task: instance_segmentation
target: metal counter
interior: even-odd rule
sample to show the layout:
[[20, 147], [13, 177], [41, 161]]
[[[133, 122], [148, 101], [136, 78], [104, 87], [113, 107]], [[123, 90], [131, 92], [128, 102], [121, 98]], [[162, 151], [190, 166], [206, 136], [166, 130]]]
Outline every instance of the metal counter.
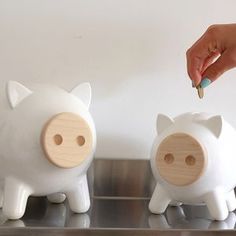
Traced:
[[91, 208], [86, 214], [75, 214], [70, 211], [67, 202], [60, 204], [52, 204], [48, 202], [46, 198], [30, 198], [28, 202], [26, 212], [22, 219], [13, 221], [5, 218], [0, 210], [0, 235], [70, 235], [110, 235], [114, 236], [119, 235], [155, 235], [157, 236], [162, 235], [166, 236], [173, 235], [189, 236], [202, 235], [236, 235], [235, 227], [236, 219], [235, 213], [230, 213], [229, 217], [223, 222], [212, 221], [206, 206], [189, 206], [185, 205], [176, 207], [168, 207], [164, 215], [155, 215], [150, 213], [148, 209], [148, 203], [152, 193], [155, 183], [150, 169], [149, 162], [144, 160], [108, 160], [96, 159], [91, 167], [88, 174], [91, 196]]

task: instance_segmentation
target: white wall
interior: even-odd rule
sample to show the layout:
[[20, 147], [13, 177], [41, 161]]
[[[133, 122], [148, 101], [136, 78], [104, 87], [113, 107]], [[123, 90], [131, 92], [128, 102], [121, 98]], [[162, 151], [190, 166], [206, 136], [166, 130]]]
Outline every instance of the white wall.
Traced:
[[158, 112], [174, 116], [187, 111], [204, 111], [221, 114], [236, 127], [236, 70], [229, 72], [208, 88], [204, 100], [198, 100], [196, 92], [192, 88], [186, 72], [185, 51], [205, 30], [210, 24], [236, 22], [236, 0], [167, 0], [163, 1], [159, 0], [0, 0], [0, 91], [1, 105], [5, 104], [5, 81], [10, 80], [17, 80], [27, 85], [31, 82], [48, 82], [69, 89], [78, 83], [85, 81], [90, 81], [93, 88], [93, 102], [91, 108], [97, 127], [98, 139], [97, 157], [118, 158], [149, 158], [149, 151], [155, 132], [155, 120]]

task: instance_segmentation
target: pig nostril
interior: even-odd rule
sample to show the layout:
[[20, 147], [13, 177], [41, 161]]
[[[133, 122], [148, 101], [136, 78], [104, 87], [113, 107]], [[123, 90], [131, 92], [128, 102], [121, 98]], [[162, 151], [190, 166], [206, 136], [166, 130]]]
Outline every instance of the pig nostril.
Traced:
[[77, 138], [77, 142], [79, 146], [83, 146], [85, 143], [85, 138], [82, 136], [78, 136]]
[[196, 161], [195, 157], [191, 155], [187, 156], [185, 159], [185, 163], [190, 166], [191, 166], [195, 165]]
[[169, 153], [164, 156], [164, 161], [168, 164], [170, 164], [174, 162], [174, 158], [173, 154]]
[[56, 145], [61, 145], [63, 141], [63, 139], [61, 135], [60, 134], [56, 134], [55, 136], [54, 134], [54, 141]]

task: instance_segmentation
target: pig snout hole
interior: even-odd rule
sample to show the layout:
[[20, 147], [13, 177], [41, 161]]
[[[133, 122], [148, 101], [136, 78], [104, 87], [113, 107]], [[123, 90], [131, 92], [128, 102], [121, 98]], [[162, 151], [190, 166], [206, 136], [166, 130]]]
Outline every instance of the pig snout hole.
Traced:
[[190, 166], [195, 165], [196, 160], [194, 156], [190, 155], [185, 158], [185, 163]]
[[54, 137], [54, 141], [56, 145], [61, 145], [63, 141], [63, 139], [61, 135], [60, 134], [56, 134]]
[[77, 142], [79, 146], [83, 146], [85, 143], [85, 138], [82, 136], [78, 136], [77, 138]]
[[169, 153], [164, 156], [164, 161], [168, 164], [170, 164], [174, 162], [174, 158], [173, 154]]
[[[53, 138], [56, 145], [61, 145], [63, 141], [63, 137], [59, 134], [55, 134]], [[78, 136], [77, 138], [77, 142], [79, 146], [83, 146], [85, 143], [85, 138], [82, 136]]]
[[[195, 157], [191, 155], [188, 155], [185, 159], [185, 161], [186, 165], [191, 166], [195, 165], [196, 161]], [[172, 164], [174, 161], [174, 155], [170, 153], [169, 153], [164, 156], [164, 160], [166, 163], [167, 164]]]

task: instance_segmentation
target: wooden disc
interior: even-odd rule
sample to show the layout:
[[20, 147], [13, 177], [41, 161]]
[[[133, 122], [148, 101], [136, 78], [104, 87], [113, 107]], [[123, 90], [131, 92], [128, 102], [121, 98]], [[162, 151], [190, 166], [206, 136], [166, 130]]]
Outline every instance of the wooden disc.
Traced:
[[70, 113], [60, 113], [49, 120], [43, 128], [41, 136], [42, 146], [48, 160], [57, 166], [63, 168], [70, 168], [75, 167], [82, 163], [85, 159], [92, 151], [92, 143], [93, 139], [91, 131], [89, 126], [87, 122], [83, 118], [76, 114]]
[[198, 141], [191, 136], [187, 134], [181, 133], [176, 133], [165, 138], [161, 143], [158, 148], [156, 156], [156, 162], [157, 168], [161, 176], [168, 182], [173, 185], [182, 186], [190, 184], [196, 181], [202, 174], [206, 165], [207, 161], [207, 157], [205, 149], [201, 145]]

